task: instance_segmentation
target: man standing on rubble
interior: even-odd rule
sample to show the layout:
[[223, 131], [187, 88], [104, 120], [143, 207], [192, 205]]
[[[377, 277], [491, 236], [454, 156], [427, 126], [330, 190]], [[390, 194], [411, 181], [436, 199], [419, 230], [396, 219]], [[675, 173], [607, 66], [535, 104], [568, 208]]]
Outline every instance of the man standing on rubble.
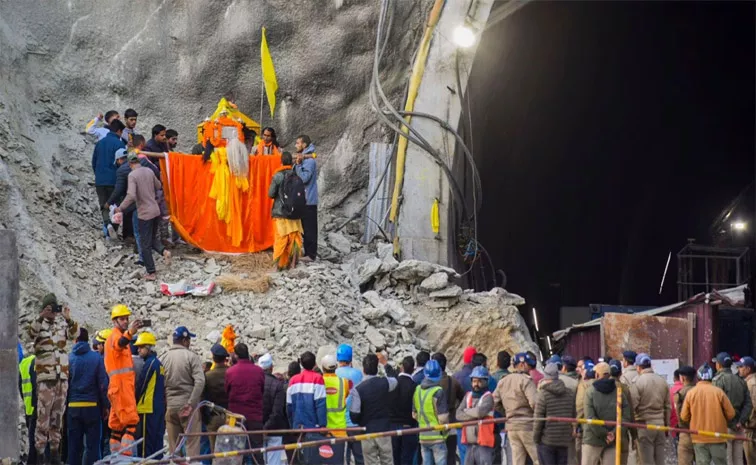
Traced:
[[117, 168], [115, 162], [115, 155], [118, 149], [125, 148], [125, 145], [120, 137], [124, 128], [123, 122], [116, 119], [111, 121], [110, 131], [106, 136], [96, 144], [93, 152], [91, 165], [95, 176], [95, 186], [98, 200], [98, 204], [101, 213], [103, 233], [106, 238], [117, 239], [116, 231], [110, 220], [110, 213], [106, 205], [115, 187], [116, 181], [116, 174]]
[[[165, 369], [166, 376], [165, 380], [167, 405], [166, 420], [170, 452], [175, 451], [181, 433], [201, 433], [201, 421], [193, 421], [189, 424], [190, 417], [200, 400], [204, 389], [205, 381], [201, 357], [189, 349], [192, 340], [196, 335], [192, 333], [184, 326], [178, 326], [173, 333], [173, 344], [169, 349], [160, 359]], [[186, 456], [196, 456], [200, 454], [200, 437], [186, 437]]]
[[124, 119], [125, 127], [122, 132], [121, 137], [127, 147], [134, 147], [133, 140], [132, 141], [133, 136], [138, 134], [136, 127], [138, 115], [134, 109], [129, 108], [125, 111], [124, 115]]
[[37, 390], [37, 420], [35, 436], [35, 444], [38, 460], [44, 460], [46, 446], [50, 446], [50, 465], [57, 465], [61, 463], [60, 449], [61, 445], [61, 428], [67, 395], [69, 372], [69, 362], [66, 350], [69, 341], [75, 338], [78, 332], [78, 324], [71, 318], [69, 308], [58, 304], [56, 296], [51, 293], [43, 297], [40, 315], [32, 322], [28, 329], [28, 334], [33, 341]]
[[129, 344], [141, 326], [141, 321], [135, 320], [130, 323], [129, 318], [131, 313], [126, 305], [118, 304], [111, 309], [111, 317], [114, 327], [105, 343], [105, 354], [104, 363], [109, 380], [108, 397], [111, 405], [108, 426], [111, 430], [110, 441], [110, 454], [119, 452], [123, 455], [129, 456], [133, 455], [132, 447], [135, 441], [136, 429], [139, 419], [136, 408], [135, 385], [135, 374], [132, 356]]
[[[104, 115], [100, 113], [86, 125], [86, 133], [97, 137], [98, 142], [107, 136], [110, 131], [109, 124], [115, 119], [120, 119], [118, 112], [114, 110], [109, 110]], [[104, 121], [104, 125], [100, 128], [99, 124]]]
[[318, 228], [318, 201], [317, 170], [315, 146], [308, 135], [299, 135], [295, 143], [296, 155], [294, 170], [296, 174], [302, 179], [305, 187], [306, 206], [303, 215], [301, 219], [304, 232], [303, 238], [304, 256], [303, 260], [315, 260], [317, 256]]
[[[362, 371], [352, 366], [353, 356], [353, 350], [351, 346], [347, 344], [341, 344], [337, 347], [336, 356], [339, 367], [336, 371], [336, 375], [350, 380], [353, 386], [357, 385], [362, 381], [363, 377]], [[350, 455], [354, 456], [355, 465], [364, 465], [361, 442], [359, 441], [351, 441], [347, 443], [346, 452], [347, 465], [350, 463]], [[347, 413], [347, 427], [351, 428], [357, 426], [352, 420], [350, 415]], [[347, 400], [347, 412], [351, 404], [352, 400], [351, 391]], [[348, 433], [348, 435], [355, 435], [359, 433]]]
[[536, 448], [533, 439], [533, 417], [537, 392], [536, 387], [529, 375], [531, 360], [527, 353], [517, 353], [514, 358], [514, 372], [500, 380], [493, 395], [495, 408], [506, 416], [508, 436], [512, 452], [513, 465], [525, 465], [528, 455], [535, 465], [539, 464]]
[[[671, 414], [671, 406], [668, 386], [665, 379], [655, 373], [651, 367], [651, 357], [646, 354], [639, 354], [636, 359], [636, 364], [641, 370], [631, 387], [631, 398], [636, 421], [640, 423], [669, 426]], [[639, 429], [638, 434], [638, 454], [641, 465], [664, 465], [666, 440], [665, 433], [661, 431], [645, 429]]]
[[170, 260], [170, 252], [164, 247], [159, 239], [160, 210], [156, 197], [156, 192], [161, 189], [161, 184], [150, 170], [141, 166], [138, 155], [132, 152], [128, 154], [128, 161], [132, 171], [129, 175], [127, 194], [123, 201], [116, 211], [128, 211], [129, 206], [136, 202], [139, 233], [141, 259], [144, 263], [147, 274], [143, 277], [147, 280], [156, 280], [155, 266], [152, 254], [153, 250], [162, 255], [166, 261]]
[[[733, 361], [730, 355], [726, 352], [720, 352], [712, 361], [716, 366], [717, 373], [713, 378], [712, 384], [724, 391], [736, 413], [734, 418], [728, 422], [728, 432], [731, 434], [740, 434], [743, 430], [743, 425], [747, 422], [753, 408], [750, 395], [745, 381], [741, 378], [733, 373], [731, 368]], [[739, 441], [727, 440], [727, 457], [728, 465], [743, 465], [743, 442]]]

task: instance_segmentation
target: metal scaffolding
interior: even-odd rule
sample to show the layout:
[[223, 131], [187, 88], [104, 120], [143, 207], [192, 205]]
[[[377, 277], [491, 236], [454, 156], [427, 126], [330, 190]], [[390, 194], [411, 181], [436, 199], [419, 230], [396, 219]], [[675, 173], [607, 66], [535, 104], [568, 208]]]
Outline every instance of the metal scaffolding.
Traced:
[[707, 293], [716, 290], [731, 288], [748, 283], [751, 271], [749, 250], [746, 246], [738, 248], [706, 246], [689, 243], [677, 253], [678, 268], [677, 278], [678, 290], [678, 300], [683, 301], [688, 299], [699, 293]]

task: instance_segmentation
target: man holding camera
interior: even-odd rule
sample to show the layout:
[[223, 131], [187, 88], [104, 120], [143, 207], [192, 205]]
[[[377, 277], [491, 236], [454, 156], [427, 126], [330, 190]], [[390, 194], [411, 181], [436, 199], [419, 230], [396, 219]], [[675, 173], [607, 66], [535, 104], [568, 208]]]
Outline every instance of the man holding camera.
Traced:
[[37, 421], [35, 437], [35, 447], [39, 458], [44, 457], [45, 450], [49, 443], [51, 465], [60, 465], [61, 429], [67, 394], [69, 365], [67, 351], [68, 341], [74, 339], [78, 332], [78, 324], [70, 318], [70, 309], [58, 304], [56, 296], [50, 293], [43, 298], [39, 317], [32, 322], [28, 330], [29, 335], [33, 341], [33, 349], [35, 356], [35, 368], [37, 387]]

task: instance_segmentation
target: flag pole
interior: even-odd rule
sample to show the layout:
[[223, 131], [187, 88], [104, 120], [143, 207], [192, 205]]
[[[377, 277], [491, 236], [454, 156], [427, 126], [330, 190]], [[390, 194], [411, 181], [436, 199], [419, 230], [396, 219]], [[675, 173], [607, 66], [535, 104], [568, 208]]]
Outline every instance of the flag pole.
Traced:
[[263, 120], [263, 112], [265, 96], [265, 84], [264, 79], [261, 79], [261, 92], [260, 113], [259, 120], [260, 128], [260, 132], [261, 130], [260, 136], [262, 136]]

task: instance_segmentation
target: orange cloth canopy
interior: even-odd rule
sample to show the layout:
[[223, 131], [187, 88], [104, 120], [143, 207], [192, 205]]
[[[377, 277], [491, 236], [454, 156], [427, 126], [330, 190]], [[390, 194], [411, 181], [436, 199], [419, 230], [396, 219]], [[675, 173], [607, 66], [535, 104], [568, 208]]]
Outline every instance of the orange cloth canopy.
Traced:
[[189, 243], [207, 252], [236, 253], [252, 253], [268, 249], [274, 245], [274, 227], [271, 215], [273, 200], [268, 197], [268, 189], [275, 170], [281, 166], [281, 156], [250, 157], [249, 189], [244, 191], [233, 182], [229, 183], [229, 195], [231, 199], [231, 211], [226, 221], [219, 219], [216, 210], [216, 200], [209, 196], [212, 187], [215, 174], [211, 173], [211, 162], [204, 163], [201, 156], [170, 152], [168, 157], [160, 160], [163, 185], [167, 204], [171, 213], [171, 221], [176, 231]]

